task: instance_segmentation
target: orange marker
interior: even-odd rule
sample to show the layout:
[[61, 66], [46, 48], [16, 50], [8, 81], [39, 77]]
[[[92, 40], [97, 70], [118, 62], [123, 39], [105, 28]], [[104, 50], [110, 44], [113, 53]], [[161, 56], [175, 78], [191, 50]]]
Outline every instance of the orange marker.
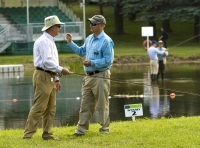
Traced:
[[175, 93], [171, 93], [170, 96], [171, 99], [174, 99], [175, 97]]
[[15, 98], [11, 101], [15, 103], [16, 101], [17, 103], [17, 98], [16, 100]]

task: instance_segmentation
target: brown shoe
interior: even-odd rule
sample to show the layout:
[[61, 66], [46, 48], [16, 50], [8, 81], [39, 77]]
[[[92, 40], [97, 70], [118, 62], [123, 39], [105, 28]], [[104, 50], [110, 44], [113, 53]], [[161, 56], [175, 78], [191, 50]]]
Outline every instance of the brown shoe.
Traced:
[[57, 141], [61, 140], [58, 138], [52, 137], [54, 136], [50, 136], [48, 137], [43, 137], [43, 140], [59, 140]]
[[101, 133], [109, 134], [109, 129], [106, 129], [100, 128], [99, 131]]
[[83, 136], [85, 135], [81, 133], [74, 133], [74, 136], [78, 137]]
[[23, 137], [23, 139], [27, 139], [28, 140], [32, 138], [33, 137]]

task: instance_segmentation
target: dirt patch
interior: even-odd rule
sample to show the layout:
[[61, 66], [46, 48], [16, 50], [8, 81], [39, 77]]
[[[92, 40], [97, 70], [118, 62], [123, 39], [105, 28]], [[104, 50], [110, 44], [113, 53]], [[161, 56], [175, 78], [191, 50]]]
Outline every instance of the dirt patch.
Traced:
[[[116, 57], [114, 61], [113, 65], [122, 65], [129, 64], [127, 65], [134, 64], [144, 64], [149, 63], [149, 58], [146, 54], [146, 56], [131, 55], [129, 56], [124, 56]], [[189, 57], [185, 58], [172, 55], [169, 55], [167, 58], [167, 63], [196, 63], [200, 62], [200, 55], [194, 55], [191, 57]]]

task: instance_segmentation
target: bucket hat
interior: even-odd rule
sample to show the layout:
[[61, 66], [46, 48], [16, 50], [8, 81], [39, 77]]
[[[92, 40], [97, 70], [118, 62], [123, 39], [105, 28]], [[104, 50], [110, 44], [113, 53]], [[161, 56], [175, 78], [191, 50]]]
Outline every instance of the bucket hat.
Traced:
[[45, 25], [42, 29], [42, 31], [44, 31], [53, 26], [53, 25], [60, 24], [65, 24], [61, 22], [60, 22], [59, 18], [55, 15], [51, 16], [46, 17], [44, 21]]

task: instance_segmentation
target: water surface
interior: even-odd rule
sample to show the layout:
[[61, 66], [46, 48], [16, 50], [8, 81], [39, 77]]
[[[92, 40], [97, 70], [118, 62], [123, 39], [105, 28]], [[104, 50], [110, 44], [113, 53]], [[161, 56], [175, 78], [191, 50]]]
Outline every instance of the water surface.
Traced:
[[[200, 108], [199, 110], [200, 102], [200, 92], [199, 88], [200, 84], [200, 77], [199, 79], [200, 68], [198, 64], [168, 64], [166, 68], [166, 74], [164, 82], [160, 80], [156, 83], [151, 83], [148, 73], [149, 73], [149, 65], [138, 65], [115, 67], [111, 68], [111, 78], [110, 111], [110, 115], [111, 121], [126, 120], [131, 120], [131, 117], [125, 117], [124, 105], [141, 103], [143, 106], [143, 116], [137, 117], [135, 118], [142, 118], [146, 117], [151, 118], [172, 117], [189, 116], [195, 116], [200, 115]], [[24, 128], [24, 127], [28, 114], [33, 102], [33, 97], [32, 76], [27, 76], [22, 73], [16, 73], [12, 74], [0, 74], [0, 129], [17, 128]], [[60, 78], [62, 86], [62, 90], [57, 95], [57, 110], [54, 122], [54, 126], [76, 125], [78, 121], [78, 116], [81, 99], [81, 87], [83, 76], [75, 75], [68, 76], [63, 76]], [[98, 113], [96, 110], [91, 122], [98, 122]], [[175, 93], [176, 97], [172, 99], [170, 96], [171, 93]], [[17, 99], [17, 102], [13, 102], [12, 99]]]

